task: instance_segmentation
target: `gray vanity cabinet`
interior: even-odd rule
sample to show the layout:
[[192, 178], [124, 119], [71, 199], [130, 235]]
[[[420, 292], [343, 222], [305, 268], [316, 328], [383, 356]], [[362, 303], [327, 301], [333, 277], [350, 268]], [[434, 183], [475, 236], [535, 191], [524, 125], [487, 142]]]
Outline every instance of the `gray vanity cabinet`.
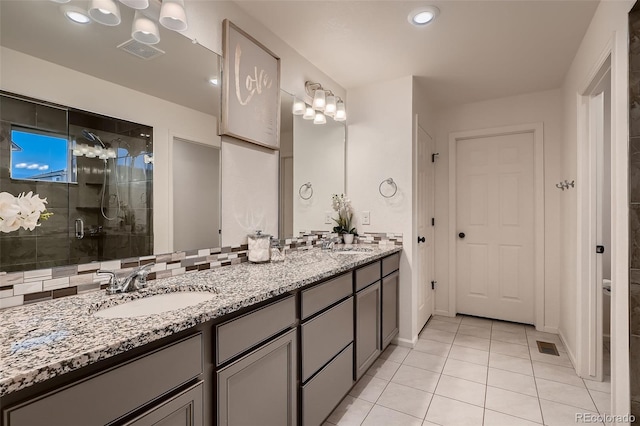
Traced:
[[125, 424], [125, 426], [198, 426], [204, 424], [203, 415], [204, 400], [203, 395], [203, 382], [201, 381], [158, 406], [144, 413], [137, 418]]
[[382, 350], [386, 349], [393, 339], [399, 333], [398, 303], [399, 293], [399, 275], [400, 253], [397, 253], [382, 259], [382, 331]]
[[398, 333], [399, 329], [398, 318], [398, 300], [399, 278], [399, 272], [396, 271], [383, 278], [382, 283], [382, 350], [386, 349], [393, 339]]
[[247, 426], [251, 425], [270, 426], [292, 426], [296, 424], [297, 390], [296, 392], [297, 348], [296, 330], [294, 329], [269, 343], [262, 346], [217, 372], [217, 384], [218, 426]]
[[297, 419], [297, 332], [294, 327], [296, 323], [296, 296], [289, 296], [283, 299], [216, 326], [216, 361], [218, 368], [216, 374], [217, 412], [218, 426], [246, 425], [275, 426], [295, 426]]
[[[356, 346], [355, 367], [355, 380], [359, 379], [380, 355], [382, 350], [381, 333], [381, 302], [382, 298], [380, 276], [380, 261], [373, 264], [357, 270], [355, 282], [357, 291], [355, 297], [355, 342]], [[373, 280], [377, 281], [368, 283]]]
[[[203, 371], [203, 337], [201, 333], [181, 340], [92, 376], [23, 403], [3, 410], [3, 424], [7, 426], [79, 426], [112, 424], [143, 406], [156, 403], [151, 410], [160, 409], [165, 404], [171, 404], [163, 397], [201, 375]], [[194, 394], [194, 408], [200, 411], [192, 417], [193, 421], [199, 420], [195, 425], [202, 424], [202, 402], [198, 405], [195, 401], [199, 398]], [[167, 405], [159, 413], [166, 417], [179, 408], [174, 405]], [[190, 424], [173, 422], [169, 424]]]
[[354, 300], [353, 294], [352, 273], [347, 273], [315, 286], [301, 292], [301, 311], [302, 323], [300, 327], [301, 343], [301, 426], [320, 426], [348, 392], [353, 385]]

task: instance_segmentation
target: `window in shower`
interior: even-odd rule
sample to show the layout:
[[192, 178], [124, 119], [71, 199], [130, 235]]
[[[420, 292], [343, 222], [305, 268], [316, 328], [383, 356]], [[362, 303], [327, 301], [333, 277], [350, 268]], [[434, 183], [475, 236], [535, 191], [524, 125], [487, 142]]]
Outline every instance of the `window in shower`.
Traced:
[[77, 182], [67, 136], [62, 134], [14, 126], [11, 131], [11, 178], [16, 179], [33, 180], [64, 183]]

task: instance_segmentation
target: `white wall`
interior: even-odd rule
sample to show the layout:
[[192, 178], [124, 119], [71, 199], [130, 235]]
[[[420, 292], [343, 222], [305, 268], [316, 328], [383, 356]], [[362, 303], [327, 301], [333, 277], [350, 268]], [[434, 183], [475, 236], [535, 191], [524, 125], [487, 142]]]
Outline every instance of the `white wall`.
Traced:
[[[394, 80], [381, 82], [376, 84], [349, 90], [347, 99], [348, 109], [347, 179], [346, 192], [356, 212], [358, 232], [387, 232], [402, 233], [405, 241], [412, 241], [413, 229], [412, 216], [413, 177], [412, 173], [413, 153], [413, 78], [409, 76]], [[412, 244], [404, 244], [401, 260], [399, 312], [400, 330], [399, 338], [406, 342], [412, 342], [417, 335], [411, 307], [415, 304], [415, 286], [412, 278], [413, 252]], [[394, 178], [398, 188], [396, 196], [388, 199], [379, 194], [378, 187], [381, 181], [390, 177]], [[371, 211], [370, 225], [361, 225], [362, 211]], [[380, 102], [380, 93], [384, 93], [384, 102]]]
[[4, 47], [0, 47], [0, 86], [3, 90], [130, 121], [152, 126], [154, 131], [154, 252], [162, 253], [171, 251], [168, 231], [172, 226], [169, 213], [171, 208], [169, 197], [169, 140], [172, 134], [180, 135], [184, 138], [215, 146], [220, 146], [220, 139], [217, 135], [217, 118], [209, 115], [66, 68]]
[[[612, 145], [612, 212], [612, 280], [616, 283], [611, 308], [615, 315], [612, 322], [612, 362], [615, 367], [612, 371], [613, 414], [629, 414], [629, 388], [628, 269], [628, 210], [627, 187], [628, 163], [628, 115], [627, 111], [628, 75], [628, 12], [635, 1], [621, 1], [601, 2], [583, 39], [565, 79], [563, 87], [564, 105], [564, 128], [562, 150], [562, 168], [565, 176], [577, 176], [577, 161], [583, 141], [578, 137], [578, 96], [586, 87], [590, 74], [594, 72], [599, 60], [606, 51], [608, 45], [612, 46]], [[577, 329], [580, 325], [577, 318], [577, 228], [576, 221], [578, 210], [576, 191], [570, 191], [562, 197], [561, 220], [561, 312], [559, 330], [569, 350], [575, 352], [581, 342], [577, 341]]]
[[[330, 213], [331, 217], [337, 218], [337, 213], [332, 210], [332, 195], [344, 193], [345, 169], [345, 125], [327, 117], [327, 124], [321, 125], [313, 124], [312, 120], [305, 120], [300, 116], [295, 116], [293, 124], [294, 132], [294, 160], [293, 199], [294, 212], [293, 235], [298, 235], [299, 231], [330, 230], [335, 226], [335, 221], [325, 225], [325, 212]], [[304, 201], [299, 194], [300, 187], [309, 181], [312, 185], [313, 193], [310, 199]], [[309, 197], [307, 193], [303, 192], [304, 197]]]
[[227, 140], [223, 138], [222, 149], [222, 174], [223, 184], [222, 215], [222, 246], [228, 246], [246, 243], [248, 234], [259, 230], [266, 234], [277, 235], [278, 227], [278, 190], [279, 152], [232, 139]]
[[449, 233], [448, 153], [449, 133], [539, 122], [544, 123], [545, 235], [545, 301], [544, 326], [548, 331], [557, 331], [559, 316], [560, 275], [559, 224], [561, 191], [554, 186], [562, 178], [569, 178], [560, 171], [560, 152], [562, 140], [562, 92], [558, 89], [462, 105], [440, 111], [438, 117], [436, 142], [437, 150], [440, 154], [436, 164], [436, 279], [438, 283], [436, 294], [436, 312], [445, 315], [449, 314], [449, 286], [448, 265]]

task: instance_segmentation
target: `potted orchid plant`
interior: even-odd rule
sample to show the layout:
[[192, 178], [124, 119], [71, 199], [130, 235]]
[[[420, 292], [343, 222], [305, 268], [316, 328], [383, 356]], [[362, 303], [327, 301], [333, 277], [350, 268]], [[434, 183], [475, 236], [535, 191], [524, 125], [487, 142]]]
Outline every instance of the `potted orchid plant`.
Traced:
[[352, 227], [353, 211], [350, 200], [343, 194], [338, 195], [333, 193], [332, 200], [332, 207], [338, 214], [338, 218], [333, 218], [337, 225], [333, 228], [333, 232], [340, 234], [346, 244], [349, 244], [353, 243], [354, 236], [357, 236], [357, 231], [355, 227]]
[[40, 221], [49, 219], [54, 213], [46, 213], [47, 198], [41, 199], [38, 194], [34, 194], [30, 190], [29, 194], [21, 193], [17, 197], [7, 192], [0, 192], [0, 232], [7, 233], [15, 231], [22, 227], [25, 230], [33, 231], [36, 227], [40, 226]]

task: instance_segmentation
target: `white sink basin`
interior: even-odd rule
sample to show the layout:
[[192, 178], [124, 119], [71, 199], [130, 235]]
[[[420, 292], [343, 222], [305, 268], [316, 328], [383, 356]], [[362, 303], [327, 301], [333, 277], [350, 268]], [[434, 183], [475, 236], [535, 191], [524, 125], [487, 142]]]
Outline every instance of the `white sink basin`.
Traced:
[[212, 299], [216, 297], [216, 293], [204, 292], [173, 292], [175, 293], [160, 294], [134, 300], [127, 302], [95, 312], [93, 315], [104, 318], [128, 318], [156, 314], [181, 309], [201, 303]]

